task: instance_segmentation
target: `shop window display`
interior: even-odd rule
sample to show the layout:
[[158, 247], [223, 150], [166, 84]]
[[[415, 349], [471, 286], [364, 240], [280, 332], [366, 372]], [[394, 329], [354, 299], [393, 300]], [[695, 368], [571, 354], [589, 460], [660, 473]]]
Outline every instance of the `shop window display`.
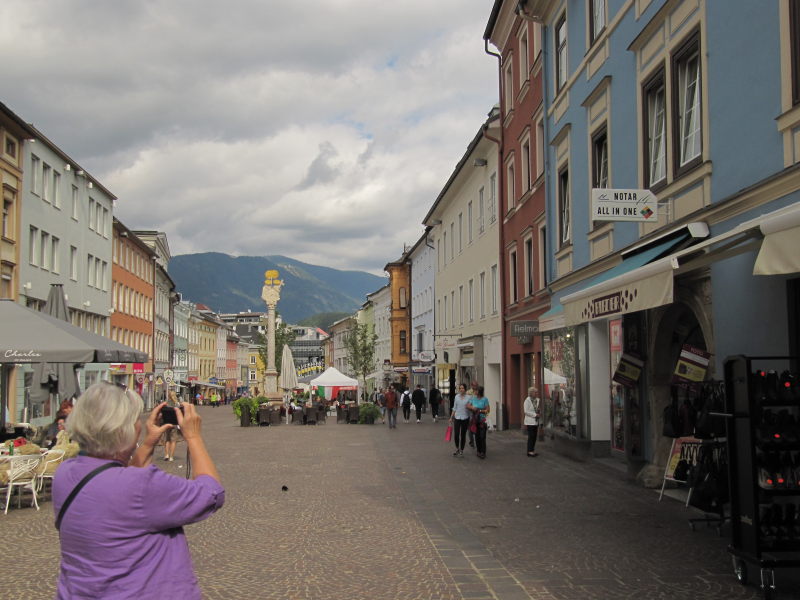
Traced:
[[572, 327], [551, 332], [543, 337], [544, 389], [544, 412], [543, 417], [545, 428], [563, 432], [573, 437], [577, 436], [578, 414], [578, 400], [576, 396], [575, 345], [575, 332]]

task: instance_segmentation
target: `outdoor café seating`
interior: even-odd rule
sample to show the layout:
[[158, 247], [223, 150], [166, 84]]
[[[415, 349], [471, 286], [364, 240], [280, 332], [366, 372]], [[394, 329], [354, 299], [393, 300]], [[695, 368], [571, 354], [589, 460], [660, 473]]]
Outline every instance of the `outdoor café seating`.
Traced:
[[7, 514], [11, 499], [12, 493], [16, 487], [18, 497], [18, 507], [21, 506], [22, 492], [30, 492], [32, 499], [31, 505], [39, 509], [37, 494], [37, 467], [42, 460], [42, 455], [38, 454], [15, 455], [3, 457], [0, 466], [7, 467], [0, 472], [0, 491], [6, 491], [6, 500], [4, 513]]

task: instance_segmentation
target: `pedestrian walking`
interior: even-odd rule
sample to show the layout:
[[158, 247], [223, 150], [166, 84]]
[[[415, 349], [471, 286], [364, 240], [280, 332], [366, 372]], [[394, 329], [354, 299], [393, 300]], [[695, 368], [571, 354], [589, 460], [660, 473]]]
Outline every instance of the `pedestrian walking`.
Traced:
[[[476, 396], [478, 385], [478, 381], [472, 380], [469, 388], [466, 393], [468, 402], [471, 402]], [[469, 442], [469, 446], [475, 448], [475, 435], [471, 428], [468, 430]]]
[[490, 412], [490, 406], [489, 401], [484, 395], [484, 387], [478, 386], [475, 394], [469, 404], [467, 408], [473, 412], [476, 427], [475, 436], [475, 440], [478, 458], [482, 459], [486, 459], [486, 438], [488, 427], [487, 416]]
[[439, 406], [441, 402], [441, 393], [439, 389], [434, 385], [430, 390], [428, 399], [431, 409], [432, 418], [434, 423], [437, 421]]
[[424, 405], [426, 400], [425, 393], [422, 389], [422, 385], [418, 384], [412, 395], [411, 400], [414, 405], [416, 413], [416, 422], [419, 423], [421, 422], [422, 409]]
[[401, 399], [401, 403], [403, 412], [404, 422], [409, 423], [410, 422], [411, 396], [407, 389], [402, 392]]
[[385, 397], [385, 409], [388, 416], [389, 426], [390, 429], [396, 428], [397, 413], [398, 401], [397, 396], [393, 387], [389, 387], [384, 395]]
[[460, 384], [458, 388], [458, 392], [453, 402], [450, 418], [450, 424], [452, 425], [454, 434], [453, 438], [456, 448], [453, 456], [463, 456], [463, 451], [470, 420], [470, 413], [467, 407], [468, 404], [465, 384]]
[[527, 456], [532, 457], [539, 456], [535, 451], [535, 446], [538, 434], [538, 430], [540, 415], [540, 407], [541, 403], [536, 387], [529, 387], [528, 394], [523, 403], [524, 421], [527, 431]]
[[151, 464], [154, 446], [171, 424], [157, 425], [163, 403], [154, 408], [147, 419], [142, 443], [137, 446], [143, 426], [139, 418], [144, 403], [138, 394], [103, 381], [91, 386], [82, 394], [66, 424], [67, 431], [80, 446], [82, 454], [62, 463], [54, 475], [52, 494], [60, 545], [61, 558], [56, 597], [64, 598], [200, 598], [201, 594], [183, 527], [211, 516], [224, 503], [225, 493], [215, 466], [205, 447], [201, 433], [201, 420], [192, 404], [183, 404], [184, 411], [176, 411], [177, 419], [191, 452], [193, 480], [168, 474]]

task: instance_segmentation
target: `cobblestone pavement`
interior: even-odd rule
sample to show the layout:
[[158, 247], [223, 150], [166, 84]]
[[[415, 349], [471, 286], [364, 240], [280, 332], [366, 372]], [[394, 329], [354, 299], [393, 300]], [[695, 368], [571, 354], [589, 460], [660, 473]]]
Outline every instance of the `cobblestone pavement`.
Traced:
[[[487, 461], [479, 461], [472, 452], [455, 459], [451, 445], [443, 442], [445, 423], [399, 424], [395, 431], [382, 426], [337, 425], [331, 420], [320, 426], [237, 427], [229, 407], [201, 408], [208, 445], [222, 475], [227, 492], [226, 507], [211, 518], [186, 529], [204, 596], [209, 599], [369, 600], [544, 599], [759, 599], [758, 589], [737, 584], [723, 538], [711, 527], [691, 531], [686, 520], [697, 514], [677, 502], [630, 484], [618, 471], [597, 463], [578, 463], [553, 454], [544, 443], [537, 458], [526, 458], [523, 437], [518, 431], [489, 434]], [[6, 541], [0, 572], [0, 585], [9, 597], [24, 599], [53, 598], [58, 566], [58, 538], [53, 525], [52, 505], [46, 497], [39, 512], [25, 506], [0, 516], [0, 536]], [[797, 587], [778, 572], [779, 598], [799, 598]], [[184, 446], [179, 444], [179, 460], [157, 464], [178, 475], [184, 474]]]

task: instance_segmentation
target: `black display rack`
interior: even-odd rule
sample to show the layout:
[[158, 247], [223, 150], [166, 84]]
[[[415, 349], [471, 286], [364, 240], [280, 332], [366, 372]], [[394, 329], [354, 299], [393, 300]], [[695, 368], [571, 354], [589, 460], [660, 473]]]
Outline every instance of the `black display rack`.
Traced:
[[790, 357], [757, 357], [736, 356], [726, 359], [724, 368], [728, 419], [728, 457], [731, 498], [730, 512], [732, 539], [729, 551], [732, 555], [734, 571], [742, 585], [748, 583], [748, 568], [758, 569], [764, 599], [769, 600], [775, 590], [775, 570], [800, 566], [800, 384], [788, 370], [796, 362]]

